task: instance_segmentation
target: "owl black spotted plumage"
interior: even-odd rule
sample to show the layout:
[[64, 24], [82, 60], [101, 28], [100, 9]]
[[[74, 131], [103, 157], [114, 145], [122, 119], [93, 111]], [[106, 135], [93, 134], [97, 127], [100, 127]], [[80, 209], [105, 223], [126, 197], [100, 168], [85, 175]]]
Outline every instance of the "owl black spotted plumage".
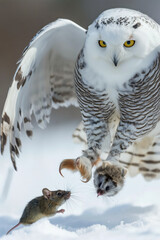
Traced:
[[[154, 178], [159, 177], [160, 153], [157, 148], [160, 144], [159, 138], [160, 120], [160, 52], [159, 44], [160, 40], [160, 26], [147, 16], [137, 11], [126, 9], [112, 9], [104, 12], [90, 25], [87, 31], [69, 20], [58, 20], [50, 24], [41, 30], [31, 42], [23, 54], [7, 97], [2, 116], [1, 133], [1, 150], [2, 154], [8, 137], [9, 137], [11, 158], [16, 169], [15, 157], [19, 155], [21, 144], [20, 134], [23, 126], [28, 136], [32, 135], [31, 115], [34, 114], [37, 122], [40, 127], [44, 128], [49, 121], [51, 109], [72, 104], [80, 107], [83, 122], [73, 135], [77, 138], [86, 141], [87, 147], [81, 156], [75, 160], [68, 159], [63, 161], [60, 166], [60, 170], [65, 167], [75, 170], [79, 170], [83, 178], [88, 181], [91, 177], [92, 169], [105, 152], [108, 156], [103, 159], [124, 172], [123, 166], [130, 168], [133, 174], [137, 168], [147, 178]], [[110, 195], [108, 189], [102, 193]], [[96, 187], [101, 185], [98, 181]], [[121, 189], [115, 189], [116, 193]]]

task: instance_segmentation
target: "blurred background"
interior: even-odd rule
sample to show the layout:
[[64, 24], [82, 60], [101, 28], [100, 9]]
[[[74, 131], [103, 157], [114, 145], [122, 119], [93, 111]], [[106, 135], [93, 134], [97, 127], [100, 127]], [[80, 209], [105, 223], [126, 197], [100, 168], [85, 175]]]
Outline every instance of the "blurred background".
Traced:
[[[138, 10], [148, 15], [160, 23], [160, 0], [81, 0], [0, 0], [0, 81], [1, 85], [0, 92], [0, 112], [2, 112], [3, 105], [16, 68], [16, 63], [21, 57], [22, 52], [34, 35], [44, 26], [58, 18], [66, 18], [74, 21], [85, 28], [103, 11], [110, 8], [123, 7]], [[7, 148], [5, 156], [0, 158], [0, 212], [4, 214], [11, 213], [16, 214], [21, 212], [26, 201], [41, 193], [41, 189], [44, 187], [52, 188], [55, 183], [54, 178], [57, 182], [58, 176], [58, 165], [61, 160], [68, 157], [77, 157], [81, 152], [81, 146], [73, 144], [72, 139], [72, 133], [74, 129], [80, 121], [80, 116], [79, 111], [73, 108], [68, 109], [63, 109], [53, 114], [52, 121], [47, 130], [43, 131], [36, 128], [32, 142], [24, 138], [23, 143], [23, 151], [18, 162], [18, 167], [19, 171], [17, 173], [13, 170]], [[124, 196], [123, 200], [127, 201], [126, 195], [124, 190]], [[18, 191], [18, 196], [14, 193]], [[57, 160], [54, 163], [53, 159]]]
[[67, 18], [72, 20], [86, 28], [101, 12], [109, 8], [122, 7], [135, 9], [147, 14], [158, 22], [160, 23], [160, 1], [158, 0], [112, 0], [25, 0], [0, 0], [0, 69], [0, 81], [1, 85], [0, 92], [0, 112], [2, 112], [2, 109], [7, 92], [9, 86], [12, 80], [13, 75], [16, 69], [16, 63], [21, 56], [22, 51], [34, 35], [45, 25], [59, 18]]

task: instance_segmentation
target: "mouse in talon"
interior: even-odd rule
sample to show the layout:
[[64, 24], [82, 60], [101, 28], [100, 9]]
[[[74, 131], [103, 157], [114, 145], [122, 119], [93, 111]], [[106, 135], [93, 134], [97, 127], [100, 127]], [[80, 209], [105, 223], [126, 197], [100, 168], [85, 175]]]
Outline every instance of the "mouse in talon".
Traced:
[[119, 165], [115, 165], [110, 163], [111, 162], [103, 161], [105, 162], [101, 165], [103, 166], [98, 167], [94, 173], [94, 185], [96, 189], [97, 193], [97, 196], [100, 196], [104, 195], [109, 197], [115, 195], [123, 188], [125, 180], [125, 176], [127, 172], [127, 169], [124, 168]]
[[21, 224], [26, 225], [32, 224], [33, 223], [44, 217], [48, 217], [53, 216], [58, 213], [63, 213], [66, 211], [63, 209], [58, 210], [58, 208], [70, 198], [71, 194], [71, 192], [69, 191], [60, 190], [54, 191], [50, 191], [49, 189], [45, 188], [42, 190], [43, 195], [39, 197], [37, 197], [31, 200], [26, 206], [24, 210], [20, 219], [19, 223], [12, 228], [7, 232], [7, 234], [10, 233], [10, 232]]

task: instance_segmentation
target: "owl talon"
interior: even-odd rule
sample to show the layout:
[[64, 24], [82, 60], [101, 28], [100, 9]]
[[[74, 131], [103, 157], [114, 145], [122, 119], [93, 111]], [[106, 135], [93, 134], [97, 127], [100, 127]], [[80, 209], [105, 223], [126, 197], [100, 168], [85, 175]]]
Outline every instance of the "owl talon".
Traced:
[[64, 177], [61, 171], [61, 170], [65, 168], [73, 171], [77, 171], [76, 166], [75, 160], [73, 159], [66, 159], [62, 161], [59, 167], [59, 172], [62, 177]]
[[81, 175], [84, 180], [80, 180], [85, 183], [86, 183], [91, 179], [92, 175], [92, 165], [90, 160], [86, 157], [83, 156], [78, 158], [77, 159], [76, 161], [77, 167]]
[[92, 166], [91, 161], [87, 158], [82, 156], [82, 157], [77, 158], [76, 160], [72, 159], [67, 159], [62, 161], [59, 167], [59, 173], [60, 173], [62, 177], [63, 175], [61, 171], [61, 170], [65, 168], [73, 171], [79, 171], [81, 175], [84, 180], [80, 180], [85, 183], [89, 181], [91, 179], [92, 173]]

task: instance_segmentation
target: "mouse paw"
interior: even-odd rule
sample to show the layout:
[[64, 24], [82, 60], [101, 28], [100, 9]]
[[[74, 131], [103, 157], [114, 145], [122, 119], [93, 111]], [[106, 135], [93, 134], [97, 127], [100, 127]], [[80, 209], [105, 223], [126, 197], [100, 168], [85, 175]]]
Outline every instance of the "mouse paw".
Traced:
[[77, 160], [71, 159], [67, 159], [62, 161], [60, 165], [59, 170], [60, 174], [63, 176], [61, 172], [61, 170], [65, 168], [69, 169], [73, 171], [79, 171], [81, 175], [83, 180], [81, 181], [86, 182], [87, 182], [91, 179], [92, 173], [92, 166], [91, 161], [86, 157], [82, 156], [76, 159]]
[[61, 209], [56, 212], [57, 213], [64, 213], [65, 211], [65, 209]]

